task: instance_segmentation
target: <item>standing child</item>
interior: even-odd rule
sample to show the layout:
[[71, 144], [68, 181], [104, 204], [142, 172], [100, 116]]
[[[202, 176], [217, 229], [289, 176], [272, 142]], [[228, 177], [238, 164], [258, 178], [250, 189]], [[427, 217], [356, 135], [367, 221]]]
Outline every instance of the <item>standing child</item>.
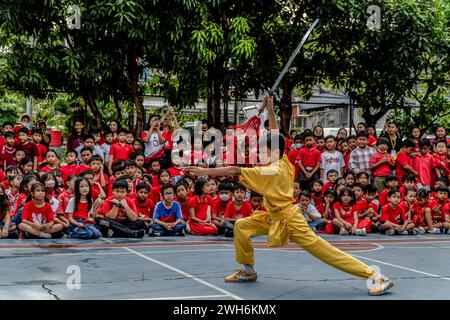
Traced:
[[[110, 160], [110, 150], [114, 137], [113, 133], [109, 130], [105, 132], [105, 142], [99, 146], [103, 152], [104, 156], [104, 162], [105, 164], [109, 164]], [[112, 174], [112, 172], [110, 172], [108, 173]]]
[[342, 177], [345, 167], [345, 162], [342, 153], [336, 150], [336, 138], [331, 135], [325, 138], [326, 151], [322, 153], [321, 157], [320, 174], [322, 180], [325, 184], [327, 182], [328, 174], [329, 170], [335, 170], [337, 174], [336, 180], [338, 177]]
[[[449, 163], [447, 159], [447, 145], [445, 140], [439, 140], [434, 143], [434, 147], [435, 151], [433, 155], [434, 158], [437, 171], [439, 171], [439, 176], [448, 178], [450, 174]], [[436, 173], [432, 172], [434, 180], [436, 177]]]
[[25, 237], [33, 237], [50, 239], [51, 238], [61, 238], [63, 235], [61, 231], [63, 229], [63, 225], [54, 223], [54, 215], [51, 207], [49, 203], [45, 202], [45, 186], [41, 183], [37, 182], [31, 188], [31, 194], [32, 200], [25, 204], [23, 210], [21, 217], [22, 219], [19, 225], [19, 230], [25, 233]]
[[131, 145], [127, 144], [126, 139], [128, 131], [124, 129], [121, 129], [118, 136], [119, 142], [112, 145], [110, 149], [110, 157], [108, 167], [109, 171], [112, 172], [112, 168], [114, 160], [120, 159], [126, 161], [130, 160], [130, 157], [134, 150]]
[[74, 197], [71, 198], [67, 206], [66, 211], [70, 224], [69, 229], [69, 237], [79, 239], [97, 239], [102, 236], [101, 232], [94, 226], [95, 223], [93, 209], [93, 201], [90, 192], [90, 182], [85, 178], [77, 178], [74, 185], [75, 190]]
[[318, 179], [321, 160], [321, 152], [314, 147], [314, 137], [312, 133], [305, 133], [304, 138], [305, 146], [299, 150], [297, 160], [300, 169], [299, 178], [299, 182], [303, 189], [307, 189], [309, 184], [314, 180]]
[[154, 222], [150, 224], [150, 228], [149, 236], [184, 236], [185, 234], [186, 223], [184, 222], [179, 203], [174, 200], [175, 190], [173, 185], [169, 184], [163, 184], [161, 188], [162, 201], [157, 203], [153, 217]]
[[38, 168], [45, 160], [47, 151], [47, 147], [43, 144], [41, 143], [43, 138], [41, 130], [35, 128], [32, 132], [32, 142], [36, 145], [37, 151], [37, 162]]
[[16, 150], [23, 150], [26, 156], [30, 158], [32, 162], [32, 169], [33, 171], [37, 169], [37, 161], [38, 151], [36, 146], [33, 142], [29, 142], [28, 139], [28, 134], [29, 130], [26, 128], [20, 128], [18, 132], [18, 138], [20, 142], [20, 144], [16, 146]]
[[189, 202], [190, 212], [190, 218], [188, 223], [190, 230], [191, 234], [200, 236], [211, 235], [217, 235], [218, 230], [211, 220], [211, 216], [212, 198], [206, 194], [209, 192], [208, 179], [203, 177], [199, 177], [195, 183], [195, 196], [191, 198]]
[[15, 166], [16, 164], [14, 154], [16, 150], [15, 145], [15, 138], [13, 133], [11, 132], [6, 132], [4, 133], [5, 145], [1, 147], [0, 158], [0, 164], [3, 168], [3, 170], [5, 170], [10, 166]]
[[440, 176], [440, 172], [436, 166], [435, 161], [433, 157], [430, 153], [431, 144], [428, 139], [421, 139], [419, 142], [419, 146], [420, 154], [412, 159], [412, 168], [418, 173], [417, 178], [417, 185], [419, 189], [424, 187], [428, 187], [432, 186], [434, 182], [432, 178], [432, 171], [435, 171], [438, 177]]
[[399, 183], [401, 183], [403, 175], [407, 173], [415, 176], [419, 175], [417, 171], [413, 169], [412, 161], [411, 157], [416, 147], [415, 142], [411, 139], [408, 138], [403, 142], [403, 146], [400, 152], [396, 155], [395, 160], [395, 173], [398, 177]]
[[68, 150], [66, 153], [66, 160], [67, 164], [66, 165], [61, 167], [62, 174], [64, 182], [65, 183], [67, 183], [67, 180], [69, 176], [73, 174], [78, 175], [79, 173], [79, 167], [77, 164], [77, 155], [76, 151], [72, 150]]
[[350, 188], [345, 188], [339, 193], [338, 201], [333, 206], [335, 218], [333, 220], [333, 224], [335, 228], [336, 232], [342, 235], [346, 235], [350, 234], [357, 235], [366, 235], [367, 231], [369, 231], [365, 228], [370, 227], [370, 223], [367, 223], [363, 221], [359, 221], [357, 211], [354, 210], [355, 201], [355, 197], [353, 192]]

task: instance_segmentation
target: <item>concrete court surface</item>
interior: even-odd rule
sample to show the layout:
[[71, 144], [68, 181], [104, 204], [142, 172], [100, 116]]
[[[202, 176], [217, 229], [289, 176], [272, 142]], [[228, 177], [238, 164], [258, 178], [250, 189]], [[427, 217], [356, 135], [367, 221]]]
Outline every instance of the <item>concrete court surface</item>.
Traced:
[[242, 283], [230, 284], [224, 283], [223, 278], [231, 273], [237, 266], [234, 259], [234, 245], [231, 239], [220, 237], [195, 237], [127, 239], [101, 239], [93, 241], [84, 241], [65, 238], [57, 240], [0, 240], [0, 299], [70, 299], [142, 299], [149, 300], [158, 299], [197, 300], [218, 299], [223, 300], [236, 299], [269, 300], [273, 299], [304, 300], [310, 299], [343, 300], [367, 299], [372, 300], [450, 299], [450, 235], [397, 236], [389, 237], [377, 234], [364, 237], [331, 235], [321, 235], [325, 239], [368, 264], [378, 266], [383, 273], [396, 281], [391, 293], [377, 297], [368, 296], [366, 281], [344, 273], [321, 262], [293, 244], [280, 248], [268, 248], [265, 244], [266, 237], [254, 238], [256, 263], [255, 267], [258, 272], [258, 281], [254, 283]]

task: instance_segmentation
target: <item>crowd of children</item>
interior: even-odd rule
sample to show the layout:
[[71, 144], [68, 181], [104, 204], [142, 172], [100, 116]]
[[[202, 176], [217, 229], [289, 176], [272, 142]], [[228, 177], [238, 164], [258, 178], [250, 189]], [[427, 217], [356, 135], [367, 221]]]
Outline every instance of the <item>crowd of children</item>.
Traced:
[[[29, 116], [23, 116], [19, 127], [7, 122], [3, 124], [0, 139], [0, 238], [59, 238], [96, 239], [100, 237], [117, 237], [140, 238], [145, 236], [224, 235], [232, 238], [234, 223], [258, 210], [264, 210], [263, 197], [242, 185], [236, 177], [195, 177], [183, 168], [181, 160], [187, 147], [186, 142], [172, 141], [172, 129], [168, 121], [174, 120], [174, 129], [180, 128], [173, 110], [169, 109], [164, 118], [152, 117], [147, 131], [138, 140], [116, 121], [112, 121], [107, 132], [85, 132], [83, 122], [75, 121], [67, 140], [67, 150], [63, 156], [49, 148], [50, 138], [42, 124], [31, 130]], [[336, 136], [323, 136], [323, 129], [319, 126], [299, 134], [293, 129], [287, 138], [285, 151], [296, 171], [295, 181], [285, 181], [294, 184], [294, 198], [312, 229], [318, 233], [363, 235], [373, 232], [379, 232], [389, 235], [399, 234], [450, 233], [450, 203], [448, 199], [448, 180], [450, 173], [450, 149], [444, 128], [438, 128], [434, 139], [420, 138], [420, 132], [415, 127], [408, 138], [400, 139], [395, 123], [389, 122], [378, 139], [374, 129], [360, 122], [355, 136], [347, 136], [346, 129], [341, 129]], [[222, 155], [203, 152], [204, 143], [199, 139], [192, 141], [192, 164], [210, 167], [228, 165]], [[231, 150], [227, 144], [222, 154], [239, 153], [244, 159], [242, 166], [253, 166], [258, 154], [247, 143], [244, 148]], [[201, 121], [201, 133], [216, 129], [208, 127], [207, 121]], [[228, 130], [223, 142], [233, 140]]]

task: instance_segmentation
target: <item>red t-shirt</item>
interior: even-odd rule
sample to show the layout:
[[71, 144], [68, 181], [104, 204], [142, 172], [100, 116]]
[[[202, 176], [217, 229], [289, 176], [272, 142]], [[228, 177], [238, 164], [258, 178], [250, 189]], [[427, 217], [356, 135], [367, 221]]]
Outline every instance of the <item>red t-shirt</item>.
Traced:
[[302, 162], [302, 164], [305, 169], [309, 167], [310, 168], [314, 169], [321, 161], [321, 152], [315, 148], [313, 148], [309, 149], [308, 147], [304, 147], [300, 149], [298, 153], [297, 160]]
[[[373, 176], [384, 177], [388, 176], [388, 175], [392, 174], [392, 170], [391, 165], [390, 167], [388, 163], [383, 163], [383, 164], [379, 166], [375, 169], [373, 171]], [[369, 164], [371, 166], [379, 162], [383, 159], [385, 158], [389, 158], [391, 159], [391, 163], [393, 166], [394, 162], [394, 161], [392, 157], [389, 153], [383, 153], [377, 152], [377, 153], [373, 155], [370, 159]]]
[[69, 201], [73, 196], [74, 195], [70, 193], [67, 191], [63, 191], [58, 197], [59, 204], [57, 210], [56, 209], [56, 214], [58, 214], [65, 215], [66, 209]]
[[377, 215], [378, 209], [378, 205], [374, 203], [373, 202], [369, 203], [365, 200], [361, 200], [363, 201], [360, 201], [355, 205], [354, 210], [355, 211], [359, 214], [365, 213], [368, 209], [372, 208], [374, 211], [375, 212], [374, 217], [378, 216]]
[[237, 210], [233, 201], [229, 203], [228, 204], [225, 211], [224, 218], [233, 219], [239, 219], [244, 218], [249, 216], [253, 213], [253, 209], [251, 205], [248, 201], [244, 201], [240, 209], [238, 210]]
[[45, 202], [43, 207], [40, 208], [36, 207], [34, 203], [31, 201], [25, 204], [22, 214], [22, 220], [25, 220], [42, 225], [54, 221], [54, 215], [50, 203]]
[[328, 182], [324, 184], [322, 188], [322, 194], [323, 194], [330, 188], [334, 190], [336, 189], [336, 185], [334, 184], [330, 184], [332, 183]]
[[67, 179], [69, 175], [73, 174], [78, 175], [79, 173], [79, 166], [75, 164], [73, 165], [66, 165], [61, 167], [60, 169], [62, 173], [62, 178], [63, 176], [64, 183], [67, 183]]
[[108, 191], [107, 196], [110, 197], [111, 197], [113, 193], [113, 189], [112, 189], [114, 181], [115, 181], [115, 177], [113, 176], [111, 176], [108, 181]]
[[5, 169], [10, 166], [15, 166], [16, 164], [14, 157], [14, 153], [16, 149], [13, 147], [10, 149], [5, 146], [1, 148], [0, 157], [1, 162], [0, 165], [4, 166], [4, 161], [6, 161], [6, 166], [3, 168]]
[[158, 185], [153, 187], [152, 187], [150, 191], [149, 197], [155, 204], [163, 199], [161, 199], [161, 194], [162, 186]]
[[151, 172], [149, 173], [152, 179], [151, 184], [152, 184], [152, 188], [153, 187], [161, 185], [159, 184], [158, 175]]
[[400, 151], [396, 156], [395, 167], [395, 172], [397, 176], [398, 180], [398, 185], [402, 187], [402, 177], [405, 173], [409, 173], [402, 167], [407, 165], [411, 166], [411, 160], [409, 156], [404, 151]]
[[342, 219], [347, 222], [353, 224], [354, 222], [354, 206], [343, 207], [339, 202], [337, 202], [333, 204], [333, 209], [335, 209], [339, 212]]
[[382, 207], [382, 208], [380, 220], [381, 222], [388, 221], [392, 222], [396, 224], [402, 224], [405, 220], [406, 222], [406, 216], [404, 210], [399, 206], [398, 205], [396, 209], [393, 208], [388, 204]]
[[[98, 215], [106, 216], [106, 214], [110, 212], [114, 205], [113, 206], [112, 200], [114, 200], [114, 197], [109, 197], [111, 198], [106, 199], [101, 207], [98, 211]], [[118, 213], [115, 219], [114, 220], [118, 222], [124, 222], [128, 220], [127, 214], [123, 208], [118, 208]], [[125, 199], [128, 205], [132, 211], [136, 213], [136, 207], [134, 203], [130, 198], [126, 197]]]
[[47, 150], [48, 150], [46, 146], [42, 144], [36, 144], [37, 152], [37, 157], [38, 163], [42, 163], [44, 161]]
[[379, 195], [379, 205], [382, 207], [387, 204], [388, 204], [388, 195], [389, 189], [383, 189]]
[[180, 204], [182, 215], [183, 215], [183, 219], [186, 221], [189, 219], [190, 215], [189, 203], [190, 197], [187, 198], [187, 202], [186, 200], [183, 204], [178, 197], [175, 197], [174, 200], [178, 202]]
[[445, 206], [449, 203], [448, 199], [444, 199], [446, 200], [442, 203], [439, 203], [439, 202], [437, 199], [432, 201], [431, 200], [429, 205], [431, 209], [432, 218], [434, 222], [443, 222], [445, 221], [445, 217], [444, 210]]
[[12, 213], [11, 217], [13, 217], [19, 210], [19, 209], [23, 207], [28, 196], [26, 193], [21, 193], [18, 198], [17, 203], [16, 209], [15, 212]]
[[405, 201], [401, 201], [403, 202], [400, 202], [398, 206], [404, 211], [405, 215], [406, 217], [409, 211], [410, 211], [410, 207], [409, 207], [407, 202]]
[[116, 143], [111, 146], [110, 151], [110, 156], [112, 156], [114, 160], [118, 160], [119, 159], [127, 161], [129, 160], [131, 155], [134, 151], [134, 149], [131, 145], [127, 144], [123, 145], [119, 143]]
[[311, 199], [313, 200], [314, 204], [314, 205], [318, 205], [322, 203], [323, 203], [323, 194], [321, 192], [317, 193], [315, 192], [311, 192]]
[[34, 157], [37, 157], [38, 153], [38, 150], [35, 144], [31, 142], [26, 142], [28, 143], [16, 145], [16, 149], [19, 150], [23, 150], [26, 156], [30, 157], [33, 162]]
[[45, 166], [39, 169], [41, 170], [38, 171], [43, 172], [51, 172], [53, 170], [58, 168], [59, 167], [54, 167], [56, 168], [52, 169], [47, 165]]
[[348, 152], [344, 154], [343, 153], [343, 157], [345, 162], [345, 167], [348, 171], [349, 165], [349, 161], [351, 153], [351, 151]]
[[215, 215], [220, 218], [223, 218], [225, 213], [227, 206], [232, 201], [231, 197], [227, 202], [224, 203], [220, 198], [217, 198], [217, 199], [213, 201], [211, 212], [211, 215]]
[[298, 150], [294, 149], [293, 149], [289, 151], [288, 156], [289, 161], [294, 165], [295, 171], [295, 181], [297, 180], [299, 176], [300, 168], [298, 164], [298, 162], [296, 162], [296, 160], [298, 156]]
[[84, 219], [84, 220], [88, 219], [89, 215], [89, 208], [88, 203], [85, 203], [79, 202], [78, 207], [75, 209], [74, 210], [72, 214], [74, 219]]
[[179, 176], [183, 176], [184, 174], [184, 173], [183, 169], [177, 169], [173, 167], [171, 167], [167, 169], [170, 174], [171, 177], [173, 178]]
[[84, 171], [92, 171], [92, 168], [88, 166], [83, 163], [84, 164], [79, 165], [79, 168], [78, 166], [79, 173], [80, 173]]
[[208, 207], [212, 206], [213, 201], [211, 197], [207, 195], [205, 195], [202, 201], [199, 196], [195, 196], [190, 199], [188, 204], [189, 208], [194, 208], [195, 210], [195, 217], [198, 219], [202, 220], [206, 220], [207, 216], [207, 211]]
[[134, 194], [129, 198], [132, 199], [136, 207], [136, 212], [140, 218], [153, 218], [153, 214], [155, 209], [155, 204], [151, 199], [147, 198], [146, 197], [146, 201], [142, 202], [139, 201], [137, 196], [138, 195]]
[[435, 160], [431, 154], [428, 153], [423, 156], [421, 155], [416, 156], [412, 161], [412, 168], [418, 172], [417, 183], [420, 183], [425, 186], [432, 186], [434, 182], [432, 178], [432, 171], [435, 167]]

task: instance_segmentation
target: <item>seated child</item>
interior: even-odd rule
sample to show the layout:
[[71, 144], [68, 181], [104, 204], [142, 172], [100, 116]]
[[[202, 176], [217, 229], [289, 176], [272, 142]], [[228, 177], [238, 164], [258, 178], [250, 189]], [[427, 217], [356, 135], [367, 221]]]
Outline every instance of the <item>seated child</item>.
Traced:
[[408, 220], [406, 215], [403, 209], [399, 206], [401, 199], [401, 195], [399, 190], [394, 189], [388, 192], [388, 204], [382, 207], [381, 216], [380, 215], [381, 229], [385, 235], [391, 236], [395, 234], [408, 234], [408, 231], [413, 229], [414, 225]]
[[238, 220], [249, 216], [253, 213], [253, 209], [249, 202], [243, 200], [246, 193], [246, 187], [239, 183], [233, 186], [233, 201], [229, 202], [225, 210], [224, 217], [224, 221], [222, 221], [221, 225], [224, 229], [224, 235], [227, 237], [233, 237], [234, 223]]
[[299, 203], [297, 205], [301, 210], [308, 224], [314, 231], [321, 230], [325, 226], [326, 222], [322, 217], [320, 213], [316, 208], [311, 202], [311, 193], [307, 190], [303, 190], [300, 194]]

